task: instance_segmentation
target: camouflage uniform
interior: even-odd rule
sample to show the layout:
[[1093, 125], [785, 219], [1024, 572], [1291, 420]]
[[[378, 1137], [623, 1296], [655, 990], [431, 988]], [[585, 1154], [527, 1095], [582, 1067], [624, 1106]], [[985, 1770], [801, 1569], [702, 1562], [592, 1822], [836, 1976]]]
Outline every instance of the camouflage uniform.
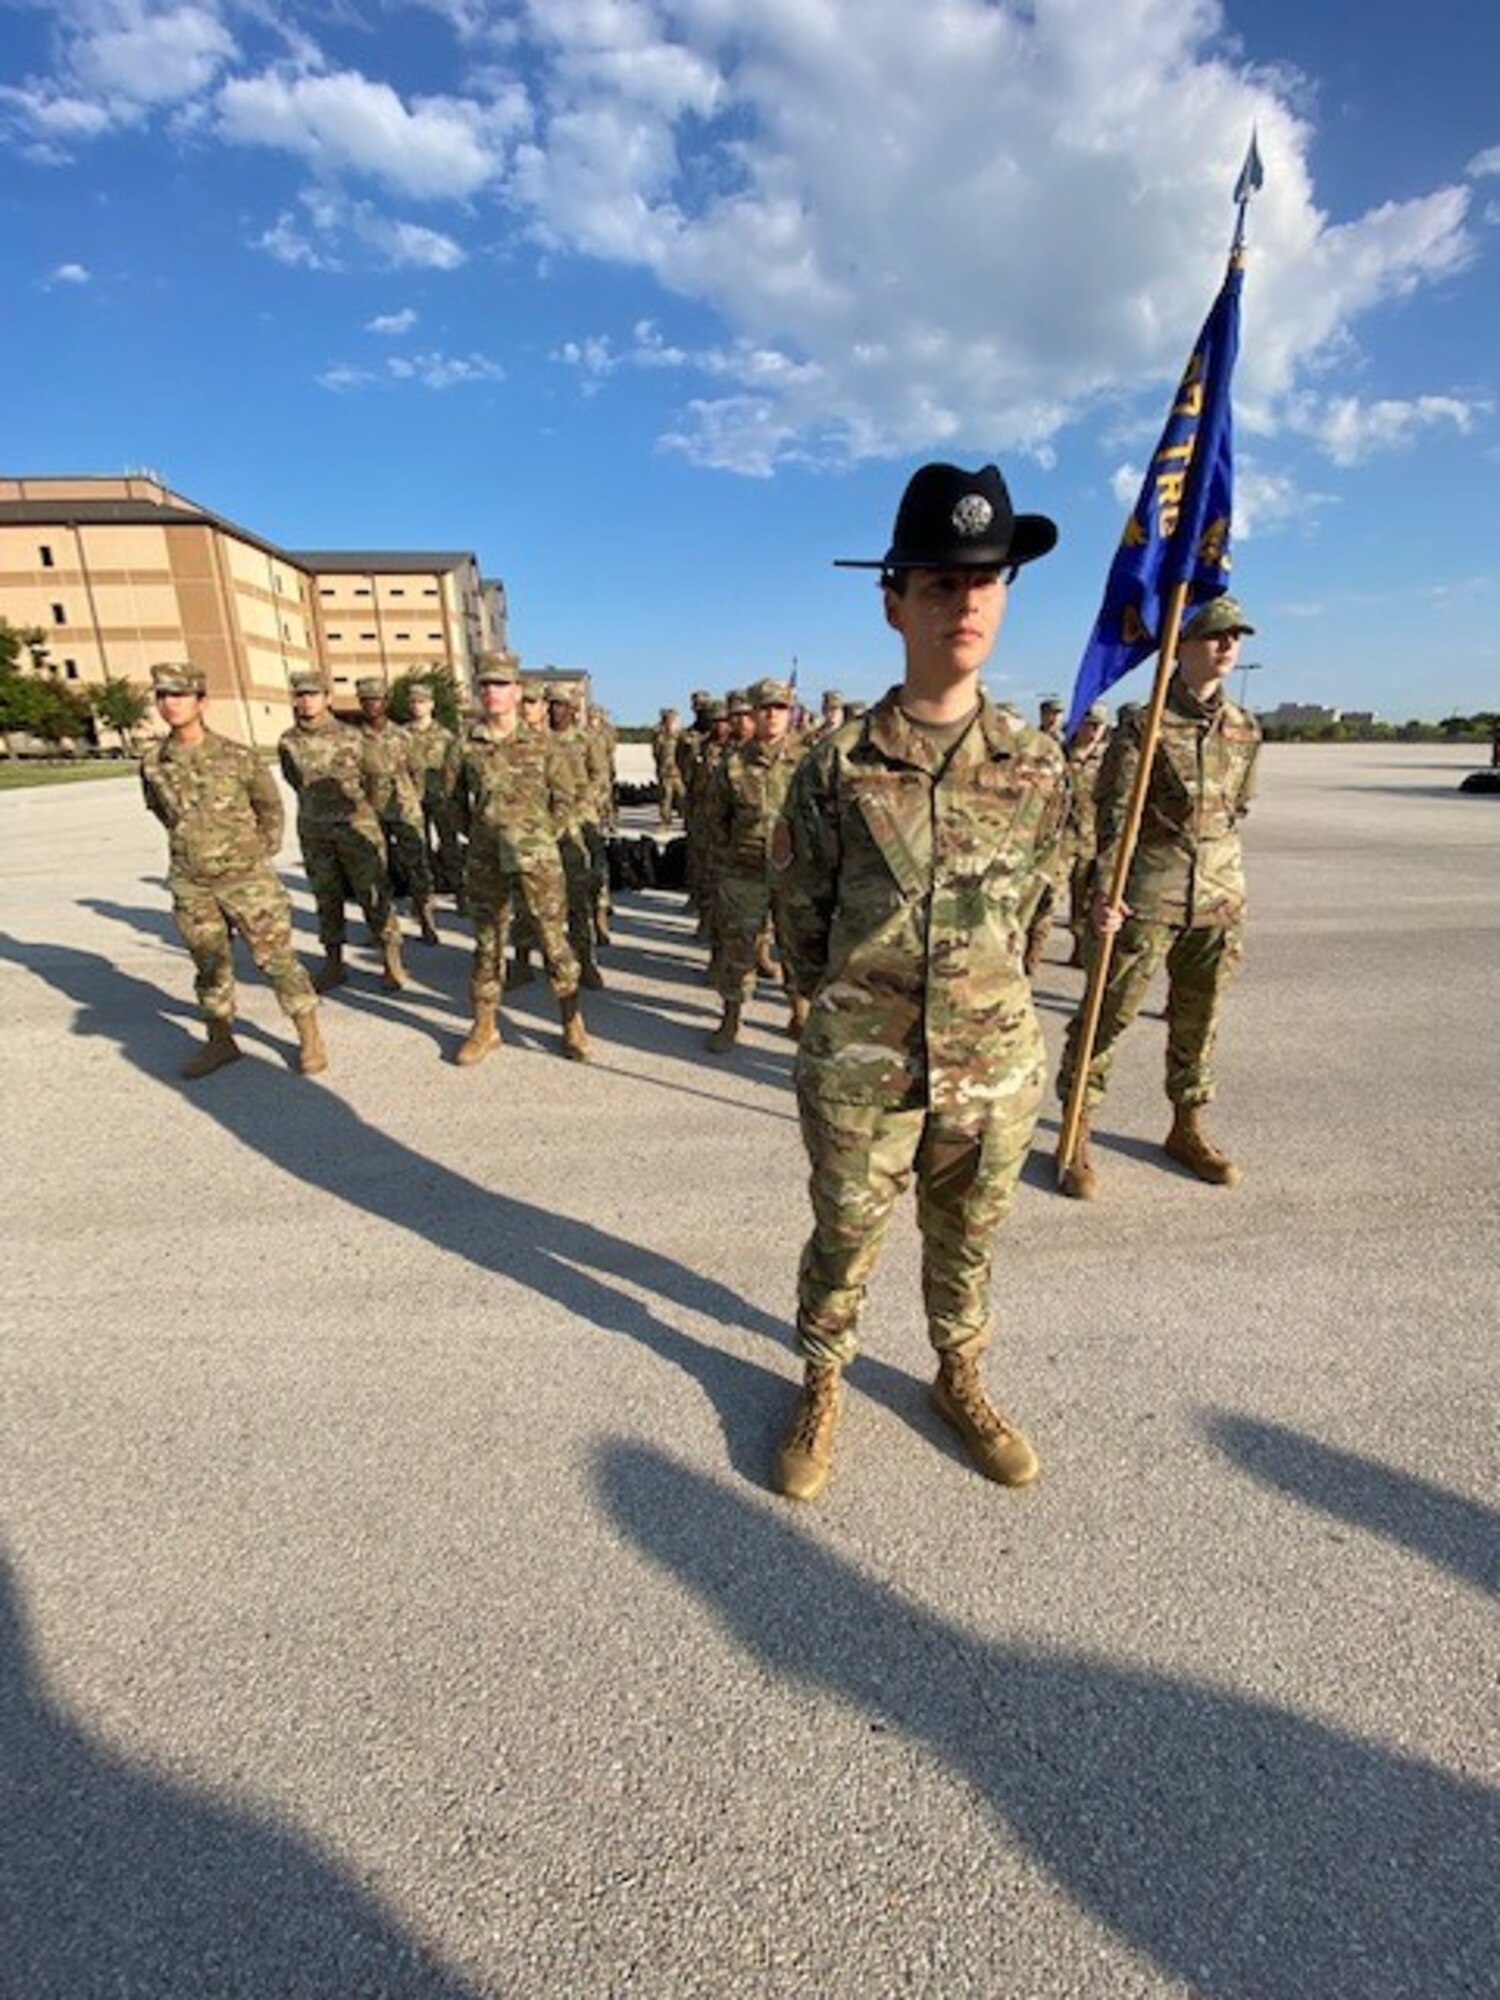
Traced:
[[589, 789], [588, 808], [582, 825], [589, 861], [590, 907], [598, 941], [607, 944], [611, 903], [608, 872], [607, 832], [615, 825], [614, 772], [616, 733], [607, 721], [596, 715], [578, 731], [583, 743]]
[[567, 896], [556, 831], [560, 807], [559, 765], [551, 736], [521, 724], [507, 738], [482, 721], [467, 731], [457, 763], [455, 800], [459, 821], [469, 837], [466, 894], [476, 934], [471, 989], [475, 1003], [494, 1007], [501, 995], [503, 958], [513, 917], [524, 910], [534, 925], [549, 980], [559, 999], [577, 994], [581, 967], [567, 940]]
[[420, 788], [421, 811], [430, 873], [435, 886], [449, 894], [461, 895], [463, 883], [463, 855], [452, 793], [459, 745], [454, 733], [433, 719], [423, 725], [414, 722], [406, 725], [410, 763]]
[[285, 815], [272, 773], [253, 751], [206, 730], [200, 742], [187, 748], [168, 739], [147, 749], [140, 769], [145, 802], [169, 833], [169, 885], [177, 927], [194, 961], [198, 1002], [208, 1022], [230, 1023], [236, 1009], [231, 933], [238, 929], [286, 1015], [295, 1018], [316, 1008], [316, 993], [293, 948], [290, 903], [271, 862], [282, 842]]
[[377, 727], [363, 719], [357, 726], [364, 740], [369, 794], [385, 840], [391, 884], [406, 893], [419, 911], [431, 902], [433, 888], [423, 821], [424, 772], [420, 758], [412, 749], [408, 729], [387, 720]]
[[[550, 735], [553, 826], [566, 884], [566, 925], [568, 938], [585, 984], [593, 985], [598, 978], [595, 956], [595, 881], [591, 835], [597, 831], [597, 786], [590, 769], [588, 740], [575, 725]], [[517, 949], [529, 949], [536, 941], [534, 926], [527, 923], [517, 929]]]
[[298, 799], [297, 828], [306, 873], [316, 900], [320, 941], [326, 951], [340, 951], [345, 941], [345, 901], [350, 894], [360, 903], [373, 937], [383, 942], [398, 935], [379, 822], [369, 801], [365, 743], [361, 732], [325, 713], [317, 723], [295, 722], [278, 741], [281, 772]]
[[1062, 757], [1051, 739], [984, 701], [951, 750], [904, 717], [893, 689], [864, 718], [846, 723], [803, 756], [772, 842], [785, 949], [798, 989], [813, 996], [797, 1062], [799, 1107], [810, 1164], [814, 1227], [799, 1266], [798, 1343], [811, 1363], [842, 1364], [854, 1354], [859, 1313], [895, 1200], [916, 1169], [928, 1332], [936, 1349], [977, 1353], [988, 1337], [991, 1235], [1011, 1203], [1044, 1091], [1044, 1048], [1021, 958], [1040, 873], [1051, 863], [1062, 811]]
[[[1222, 999], [1241, 961], [1245, 886], [1238, 824], [1251, 802], [1260, 731], [1253, 716], [1223, 695], [1206, 705], [1193, 696], [1178, 673], [1169, 684], [1158, 745], [1124, 897], [1132, 912], [1116, 935], [1088, 1076], [1086, 1107], [1091, 1110], [1104, 1096], [1118, 1039], [1140, 1009], [1154, 973], [1164, 961], [1168, 970], [1166, 1092], [1179, 1108], [1206, 1105], [1215, 1095], [1211, 1061]], [[1107, 892], [1138, 763], [1146, 711], [1133, 705], [1122, 710], [1101, 767], [1096, 793], [1098, 828], [1097, 883]], [[1080, 1023], [1076, 1017], [1069, 1030], [1057, 1087], [1065, 1103], [1071, 1090]]]
[[685, 816], [688, 842], [686, 865], [690, 898], [700, 914], [700, 934], [711, 938], [715, 920], [713, 881], [714, 862], [706, 806], [709, 783], [728, 746], [706, 733], [696, 740], [686, 780]]
[[675, 814], [680, 811], [684, 787], [678, 761], [678, 754], [683, 738], [681, 730], [666, 731], [665, 726], [659, 726], [652, 736], [651, 745], [659, 795], [658, 809], [660, 826], [665, 829], [671, 825]]
[[769, 842], [804, 747], [789, 733], [774, 745], [755, 741], [730, 749], [710, 775], [704, 806], [716, 879], [715, 984], [722, 997], [744, 1001], [754, 988], [759, 943], [769, 919], [777, 916], [769, 863]]
[[1067, 753], [1067, 806], [1059, 858], [1069, 885], [1069, 927], [1075, 939], [1080, 963], [1090, 932], [1090, 912], [1094, 892], [1097, 828], [1095, 789], [1109, 740], [1102, 732], [1084, 749], [1070, 749]]

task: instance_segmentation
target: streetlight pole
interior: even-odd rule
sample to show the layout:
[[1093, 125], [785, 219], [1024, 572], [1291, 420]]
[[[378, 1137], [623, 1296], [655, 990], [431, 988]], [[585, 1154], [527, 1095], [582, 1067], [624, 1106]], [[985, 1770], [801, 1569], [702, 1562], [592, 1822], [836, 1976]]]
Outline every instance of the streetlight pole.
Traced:
[[1263, 663], [1257, 662], [1241, 662], [1238, 668], [1241, 677], [1240, 700], [1240, 706], [1244, 707], [1248, 706], [1246, 698], [1246, 677], [1249, 673], [1263, 670]]

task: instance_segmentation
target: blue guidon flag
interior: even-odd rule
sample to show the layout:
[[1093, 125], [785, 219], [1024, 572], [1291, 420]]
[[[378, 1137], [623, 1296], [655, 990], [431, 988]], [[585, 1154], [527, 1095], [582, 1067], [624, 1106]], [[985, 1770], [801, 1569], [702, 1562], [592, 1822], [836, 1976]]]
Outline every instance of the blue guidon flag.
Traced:
[[1198, 606], [1228, 589], [1233, 476], [1230, 383], [1238, 347], [1241, 268], [1236, 254], [1195, 346], [1109, 572], [1103, 601], [1073, 689], [1066, 730], [1069, 737], [1090, 705], [1124, 675], [1157, 650], [1171, 586], [1187, 581], [1189, 603]]

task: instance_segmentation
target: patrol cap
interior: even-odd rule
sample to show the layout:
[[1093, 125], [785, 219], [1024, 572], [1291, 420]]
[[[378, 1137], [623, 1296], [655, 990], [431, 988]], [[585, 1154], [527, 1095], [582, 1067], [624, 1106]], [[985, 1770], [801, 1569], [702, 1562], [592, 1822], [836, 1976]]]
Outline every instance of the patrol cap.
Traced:
[[520, 676], [521, 699], [526, 700], [543, 700], [547, 699], [548, 689], [545, 681], [540, 675], [523, 673]]
[[291, 694], [320, 693], [327, 693], [326, 685], [321, 675], [314, 671], [296, 671], [289, 676], [289, 686]]
[[692, 692], [690, 696], [690, 705], [696, 709], [706, 706], [713, 698], [707, 690], [698, 689]]
[[204, 671], [187, 662], [165, 662], [152, 665], [150, 671], [153, 694], [186, 693], [202, 695], [206, 693], [207, 680]]
[[790, 707], [792, 703], [792, 692], [789, 682], [767, 677], [756, 681], [747, 692], [751, 706], [757, 709], [772, 707]]
[[1051, 518], [1038, 514], [1015, 514], [1003, 475], [993, 462], [973, 471], [937, 461], [920, 467], [909, 480], [897, 513], [891, 545], [882, 559], [839, 559], [835, 566], [897, 571], [919, 568], [942, 570], [1018, 567], [1047, 554], [1055, 546], [1059, 532]]
[[711, 722], [724, 719], [728, 712], [725, 702], [716, 698], [710, 697], [702, 704], [702, 710], [706, 719]]
[[387, 700], [389, 691], [384, 679], [377, 677], [365, 677], [357, 680], [355, 691], [359, 700], [373, 699]]
[[659, 711], [660, 720], [664, 721], [678, 717], [678, 710], [673, 707], [667, 706], [661, 708]]
[[730, 715], [750, 712], [752, 704], [746, 690], [732, 689], [727, 694], [724, 705], [724, 712]]
[[833, 707], [845, 707], [845, 696], [837, 689], [824, 689], [821, 698], [822, 707], [826, 710]]
[[418, 680], [410, 683], [408, 692], [410, 701], [422, 701], [432, 704], [435, 699], [433, 688], [428, 682]]
[[1042, 699], [1040, 703], [1040, 713], [1044, 717], [1063, 713], [1064, 704], [1057, 696], [1049, 696]]
[[1185, 640], [1211, 637], [1223, 633], [1254, 634], [1255, 628], [1247, 622], [1237, 598], [1226, 593], [1216, 597], [1197, 610], [1181, 629], [1181, 638]]
[[521, 682], [519, 663], [512, 657], [502, 653], [486, 653], [482, 658], [476, 676], [476, 685], [493, 684], [512, 685]]
[[578, 695], [575, 685], [562, 681], [548, 683], [546, 690], [546, 698], [551, 703], [573, 707], [577, 707]]
[[1100, 700], [1090, 704], [1085, 713], [1085, 719], [1099, 723], [1107, 723], [1109, 719], [1108, 705]]

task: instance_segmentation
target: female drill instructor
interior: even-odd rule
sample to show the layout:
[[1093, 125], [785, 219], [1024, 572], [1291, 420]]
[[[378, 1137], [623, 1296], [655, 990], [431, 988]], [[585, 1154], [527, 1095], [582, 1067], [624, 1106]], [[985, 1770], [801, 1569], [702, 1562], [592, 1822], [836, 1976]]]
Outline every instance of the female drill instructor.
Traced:
[[811, 1500], [826, 1484], [841, 1404], [840, 1374], [855, 1353], [858, 1316], [893, 1205], [915, 1172], [928, 1332], [940, 1360], [932, 1401], [988, 1477], [1012, 1486], [1034, 1480], [1039, 1464], [1026, 1438], [988, 1402], [977, 1363], [988, 1339], [991, 1239], [1012, 1198], [1043, 1096], [1045, 1057], [1023, 964], [1027, 928], [1061, 824], [1064, 759], [1055, 741], [982, 695], [979, 678], [1001, 625], [1015, 572], [1054, 547], [1058, 530], [1042, 515], [1015, 515], [1000, 471], [928, 464], [909, 481], [884, 560], [841, 565], [879, 570], [886, 619], [904, 643], [904, 679], [870, 710], [818, 742], [801, 762], [771, 844], [795, 989], [812, 997], [796, 1070], [814, 1221], [800, 1264], [797, 1333], [807, 1378], [775, 1470], [779, 1492]]

